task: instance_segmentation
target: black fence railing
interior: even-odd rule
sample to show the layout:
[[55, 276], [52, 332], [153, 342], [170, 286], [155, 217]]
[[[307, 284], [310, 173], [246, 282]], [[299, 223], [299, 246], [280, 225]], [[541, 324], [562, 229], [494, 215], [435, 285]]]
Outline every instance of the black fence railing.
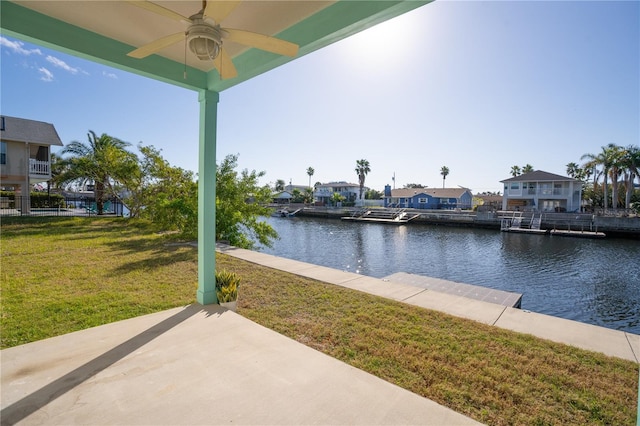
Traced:
[[[15, 197], [0, 197], [0, 216], [91, 216], [98, 215], [97, 205], [95, 200], [80, 197], [76, 198], [68, 198], [52, 197], [48, 200], [41, 197], [37, 200], [22, 196]], [[104, 201], [102, 212], [103, 215], [118, 216], [127, 216], [127, 211], [121, 202], [115, 199]]]

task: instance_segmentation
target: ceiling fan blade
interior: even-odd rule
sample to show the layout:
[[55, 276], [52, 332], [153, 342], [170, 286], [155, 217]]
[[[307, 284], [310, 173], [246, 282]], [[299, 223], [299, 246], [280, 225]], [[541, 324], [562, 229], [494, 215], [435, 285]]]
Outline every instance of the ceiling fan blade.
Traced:
[[206, 5], [204, 12], [204, 18], [210, 18], [214, 20], [218, 24], [224, 20], [239, 4], [242, 0], [222, 1], [209, 0]]
[[140, 59], [150, 55], [159, 51], [169, 46], [181, 41], [185, 38], [185, 32], [180, 32], [163, 37], [145, 45], [138, 48], [128, 53], [127, 56]]
[[222, 29], [228, 34], [223, 38], [227, 40], [263, 50], [282, 55], [291, 56], [295, 56], [298, 51], [298, 45], [290, 42], [273, 37], [244, 30], [225, 28]]
[[227, 79], [233, 78], [237, 76], [237, 70], [225, 48], [221, 48], [219, 55], [214, 59], [214, 66], [218, 71], [222, 80]]
[[177, 21], [182, 21], [188, 23], [193, 22], [188, 18], [178, 13], [164, 7], [156, 4], [149, 1], [139, 1], [129, 0], [128, 2], [131, 4], [158, 14]]

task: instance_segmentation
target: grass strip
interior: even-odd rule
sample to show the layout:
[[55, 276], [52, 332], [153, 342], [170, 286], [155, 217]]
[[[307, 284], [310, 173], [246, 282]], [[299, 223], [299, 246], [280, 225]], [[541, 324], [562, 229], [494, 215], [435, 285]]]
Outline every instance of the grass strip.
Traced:
[[[217, 253], [217, 267], [238, 273], [242, 278], [238, 313], [254, 321], [347, 363], [488, 424], [502, 425], [599, 424], [634, 425], [637, 408], [638, 364], [389, 300], [257, 265]], [[85, 328], [195, 302], [195, 283], [197, 279], [197, 253], [194, 247], [171, 240], [171, 236], [154, 233], [150, 224], [111, 218], [3, 218], [0, 239], [2, 255], [2, 285], [0, 327], [1, 344], [4, 348]]]

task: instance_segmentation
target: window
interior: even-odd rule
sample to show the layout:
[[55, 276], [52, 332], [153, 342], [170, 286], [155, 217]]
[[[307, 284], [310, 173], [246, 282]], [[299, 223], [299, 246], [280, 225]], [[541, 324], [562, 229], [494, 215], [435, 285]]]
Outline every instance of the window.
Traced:
[[0, 164], [6, 164], [6, 142], [0, 142]]
[[427, 198], [418, 198], [418, 203], [426, 204], [427, 202]]
[[519, 182], [515, 182], [511, 183], [510, 189], [515, 190], [516, 190], [520, 189], [520, 185]]

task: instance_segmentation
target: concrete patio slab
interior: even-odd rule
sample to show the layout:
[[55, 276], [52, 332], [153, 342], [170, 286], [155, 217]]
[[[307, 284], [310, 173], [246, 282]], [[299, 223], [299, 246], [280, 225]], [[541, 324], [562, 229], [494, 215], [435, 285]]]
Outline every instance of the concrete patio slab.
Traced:
[[462, 425], [478, 423], [449, 409], [323, 354], [217, 306], [192, 305], [89, 329], [8, 349], [2, 351], [1, 392], [1, 424], [184, 425], [207, 424], [289, 425], [311, 424], [386, 425], [426, 424], [433, 425]]

